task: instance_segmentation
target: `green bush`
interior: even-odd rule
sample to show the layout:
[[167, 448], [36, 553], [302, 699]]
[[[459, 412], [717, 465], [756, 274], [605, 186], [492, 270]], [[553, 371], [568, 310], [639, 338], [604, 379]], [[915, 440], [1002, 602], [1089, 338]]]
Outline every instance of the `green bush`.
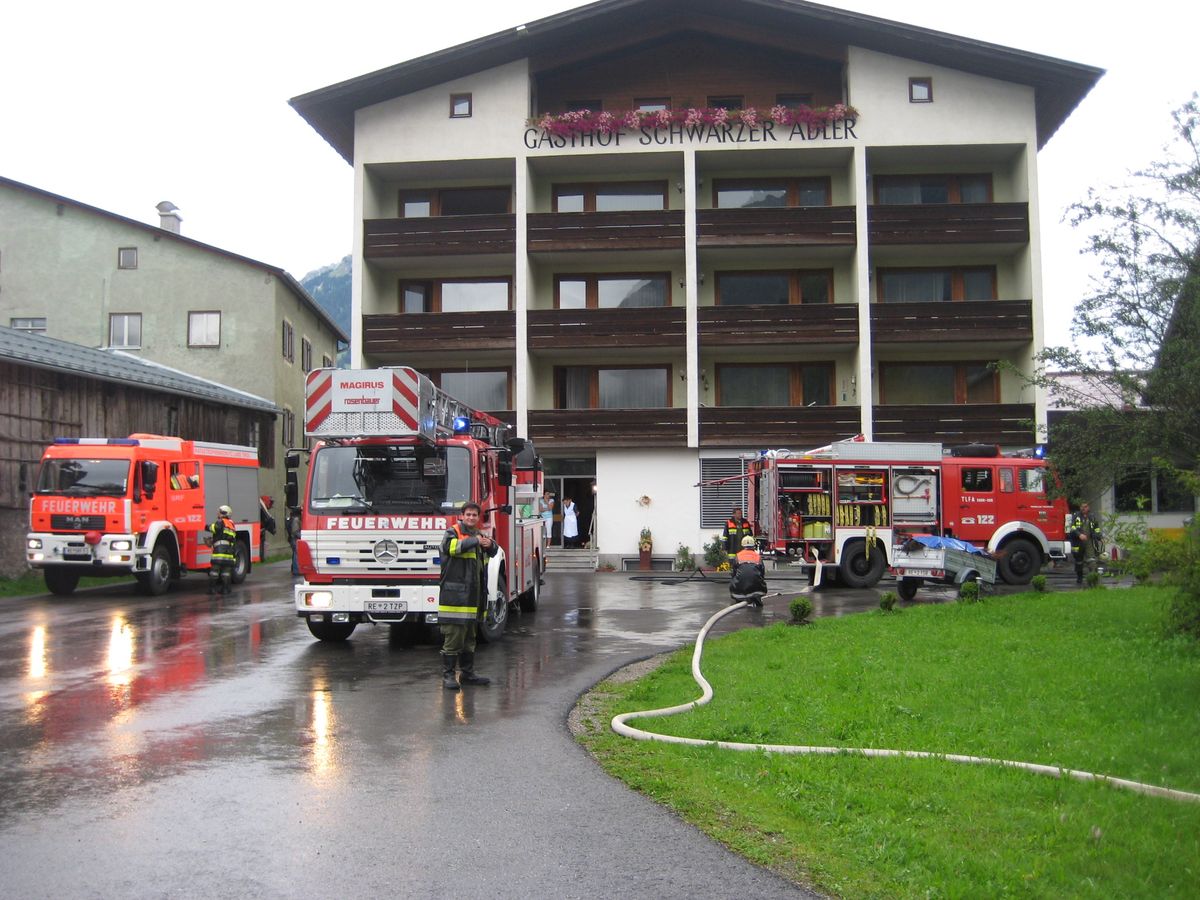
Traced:
[[960, 585], [958, 597], [958, 602], [963, 603], [976, 603], [981, 600], [979, 583], [971, 580]]
[[1047, 577], [1041, 573], [1032, 578], [1031, 585], [1035, 591], [1041, 593], [1046, 592], [1047, 588]]
[[804, 624], [811, 616], [813, 612], [813, 606], [811, 600], [806, 596], [801, 595], [794, 598], [789, 604], [789, 609], [792, 619], [793, 624]]
[[720, 534], [714, 534], [711, 540], [703, 546], [704, 560], [706, 566], [714, 569], [727, 561], [726, 553]]
[[1168, 602], [1166, 617], [1167, 634], [1179, 634], [1200, 642], [1200, 516], [1194, 516], [1180, 544], [1178, 564], [1168, 575], [1168, 583], [1176, 589]]
[[695, 562], [690, 547], [680, 544], [677, 548], [677, 552], [675, 562], [675, 568], [679, 571], [691, 571], [695, 569]]
[[1101, 581], [1100, 573], [1095, 571], [1088, 571], [1084, 577], [1084, 584], [1089, 589], [1095, 589], [1100, 587]]
[[891, 612], [894, 610], [898, 597], [896, 593], [891, 591], [887, 591], [880, 596], [879, 605], [881, 610], [885, 612]]

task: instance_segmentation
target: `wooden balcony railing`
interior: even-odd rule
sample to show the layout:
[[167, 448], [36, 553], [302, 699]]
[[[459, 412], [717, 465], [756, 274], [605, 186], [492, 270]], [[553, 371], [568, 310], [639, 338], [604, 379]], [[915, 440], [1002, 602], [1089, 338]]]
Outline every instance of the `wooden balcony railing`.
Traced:
[[634, 409], [530, 410], [529, 415], [529, 435], [540, 453], [548, 449], [683, 447], [687, 444], [687, 417], [685, 408]]
[[702, 407], [699, 411], [699, 439], [702, 447], [742, 447], [802, 449], [821, 446], [832, 441], [855, 436], [862, 431], [859, 406], [776, 407]]
[[684, 245], [684, 215], [682, 210], [647, 211], [529, 214], [527, 218], [529, 252], [535, 252], [671, 249], [682, 249]]
[[855, 207], [797, 207], [758, 209], [702, 209], [697, 211], [698, 246], [702, 247], [822, 245], [827, 246], [854, 246], [856, 242]]
[[363, 316], [363, 352], [369, 354], [421, 351], [452, 351], [490, 349], [515, 350], [515, 315], [512, 311], [492, 312], [378, 314]]
[[859, 335], [858, 310], [856, 304], [823, 304], [815, 305], [739, 306], [735, 307], [703, 306], [698, 309], [699, 341], [701, 348], [736, 345], [856, 343]]
[[1028, 203], [991, 203], [984, 204], [876, 205], [868, 208], [869, 238], [872, 245], [1001, 243], [1027, 243], [1029, 239]]
[[550, 310], [530, 310], [527, 317], [529, 349], [536, 350], [572, 348], [657, 347], [683, 348], [686, 344], [685, 310], [680, 307], [636, 308], [612, 309]]
[[993, 300], [957, 302], [894, 302], [871, 304], [872, 341], [876, 343], [884, 343], [997, 341], [1026, 342], [1033, 339], [1032, 300]]
[[476, 215], [382, 219], [364, 221], [364, 259], [377, 259], [476, 254], [513, 254], [515, 246], [515, 216], [511, 214], [498, 215]]
[[1031, 445], [1036, 441], [1033, 423], [1035, 412], [1034, 404], [1000, 403], [1001, 404], [925, 405], [882, 405], [873, 407], [874, 437], [875, 441], [898, 441], [941, 442], [947, 445], [974, 443], [994, 443], [1006, 445]]

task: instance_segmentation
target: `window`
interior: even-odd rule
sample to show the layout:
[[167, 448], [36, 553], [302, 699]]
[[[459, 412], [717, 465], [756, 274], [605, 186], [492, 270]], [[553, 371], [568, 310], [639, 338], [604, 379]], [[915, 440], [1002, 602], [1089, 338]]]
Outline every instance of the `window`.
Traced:
[[990, 174], [971, 174], [967, 175], [879, 175], [874, 178], [877, 205], [904, 205], [966, 203], [992, 203], [992, 182]]
[[486, 215], [506, 214], [510, 212], [511, 189], [508, 185], [462, 188], [447, 188], [399, 192], [399, 206], [401, 215], [406, 218], [437, 216]]
[[120, 349], [136, 349], [141, 347], [142, 334], [141, 329], [141, 314], [120, 313], [110, 315], [109, 347]]
[[999, 402], [999, 386], [998, 373], [986, 363], [880, 363], [880, 397], [883, 404], [954, 404]]
[[167, 410], [165, 435], [177, 435], [179, 432], [179, 412], [178, 407], [171, 406]]
[[450, 118], [463, 118], [472, 116], [472, 95], [469, 93], [456, 93], [450, 95]]
[[1188, 492], [1187, 488], [1168, 473], [1153, 471], [1149, 468], [1138, 467], [1129, 470], [1117, 480], [1114, 489], [1115, 508], [1119, 512], [1142, 512], [1150, 514], [1171, 513], [1194, 513], [1196, 509], [1196, 497]]
[[302, 372], [307, 373], [313, 369], [312, 362], [312, 343], [306, 338], [302, 338], [301, 343], [301, 360]]
[[781, 93], [776, 95], [776, 105], [792, 108], [804, 106], [809, 107], [812, 105], [813, 99], [812, 93]]
[[294, 362], [294, 329], [291, 323], [285, 319], [282, 322], [282, 356], [289, 362]]
[[136, 269], [138, 265], [138, 247], [123, 247], [118, 249], [118, 269]]
[[744, 98], [740, 95], [719, 95], [707, 97], [707, 104], [709, 108], [720, 109], [724, 109], [728, 111], [739, 110], [744, 107]]
[[879, 302], [970, 301], [996, 299], [996, 272], [994, 267], [964, 268], [957, 267], [944, 269], [878, 269], [877, 290]]
[[322, 368], [334, 368], [334, 360], [328, 356], [323, 354], [322, 357]]
[[964, 493], [991, 493], [993, 489], [993, 469], [989, 467], [963, 467], [961, 471], [962, 489]]
[[603, 111], [603, 104], [601, 99], [574, 100], [568, 100], [565, 107], [564, 111], [576, 111], [587, 110], [596, 113]]
[[769, 406], [788, 407], [822, 405], [833, 405], [834, 366], [829, 363], [800, 364], [720, 364], [716, 366], [716, 401], [718, 406]]
[[284, 406], [281, 416], [281, 431], [282, 443], [284, 447], [290, 448], [295, 446], [295, 416], [290, 408]]
[[436, 313], [490, 311], [505, 311], [511, 308], [511, 281], [507, 278], [475, 278], [471, 279], [447, 279], [429, 282], [399, 282], [399, 310], [404, 313], [432, 312]]
[[188, 347], [219, 347], [221, 338], [221, 313], [217, 311], [196, 311], [188, 313]]
[[716, 208], [768, 208], [826, 206], [830, 204], [831, 183], [828, 177], [808, 177], [802, 178], [744, 179], [719, 179], [714, 182], [713, 193], [713, 203]]
[[646, 274], [565, 275], [556, 277], [556, 307], [560, 309], [594, 309], [664, 307], [670, 305], [670, 282], [668, 273], [650, 273]]
[[560, 367], [555, 370], [556, 409], [609, 409], [658, 408], [670, 406], [671, 401], [670, 392], [669, 369], [665, 367], [598, 368], [593, 367]]
[[37, 334], [45, 334], [47, 329], [47, 319], [44, 317], [16, 317], [10, 319], [10, 327], [14, 330]]
[[667, 183], [663, 181], [650, 182], [631, 182], [607, 184], [585, 184], [555, 185], [553, 191], [555, 212], [588, 212], [658, 210], [667, 210]]
[[716, 303], [721, 306], [778, 305], [801, 304], [824, 304], [833, 302], [833, 270], [795, 270], [778, 272], [716, 272]]
[[445, 371], [429, 373], [432, 380], [453, 397], [474, 408], [485, 410], [506, 410], [512, 408], [509, 390], [509, 374], [507, 370], [474, 370], [458, 372]]
[[699, 462], [701, 528], [722, 529], [733, 507], [739, 508], [753, 514], [747, 507], [747, 481], [745, 477], [745, 461], [738, 458], [701, 458]]
[[932, 79], [929, 77], [915, 77], [909, 79], [909, 99], [911, 103], [928, 103], [933, 101]]
[[654, 97], [652, 98], [635, 98], [634, 103], [635, 110], [643, 112], [655, 112], [670, 109], [671, 102], [669, 97]]

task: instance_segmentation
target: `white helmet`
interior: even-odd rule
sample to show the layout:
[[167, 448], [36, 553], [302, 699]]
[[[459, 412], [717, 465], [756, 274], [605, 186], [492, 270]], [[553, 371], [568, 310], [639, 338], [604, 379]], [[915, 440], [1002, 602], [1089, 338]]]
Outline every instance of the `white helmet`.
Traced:
[[218, 514], [227, 517], [232, 515], [232, 511], [230, 506], [226, 505], [221, 505], [218, 509]]
[[741, 546], [747, 549], [756, 548], [756, 541], [754, 537], [747, 535], [741, 539]]

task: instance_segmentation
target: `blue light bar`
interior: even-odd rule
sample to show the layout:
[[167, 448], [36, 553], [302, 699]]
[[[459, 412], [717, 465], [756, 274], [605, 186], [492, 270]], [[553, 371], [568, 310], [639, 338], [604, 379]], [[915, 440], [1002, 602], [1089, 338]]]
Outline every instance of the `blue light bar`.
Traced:
[[457, 435], [466, 434], [470, 434], [470, 419], [465, 416], [456, 416], [453, 420], [453, 433]]
[[60, 445], [78, 444], [79, 440], [76, 438], [56, 437], [53, 444]]

